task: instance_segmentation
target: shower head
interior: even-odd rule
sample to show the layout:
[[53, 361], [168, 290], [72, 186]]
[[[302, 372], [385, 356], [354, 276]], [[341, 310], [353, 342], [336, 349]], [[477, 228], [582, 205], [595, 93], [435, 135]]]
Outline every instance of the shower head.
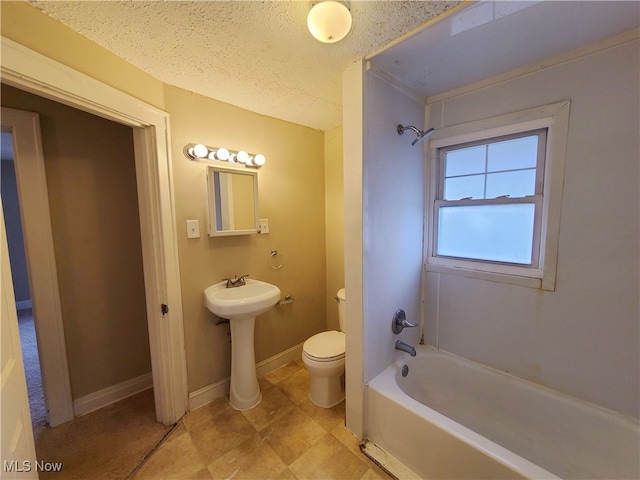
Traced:
[[435, 130], [434, 128], [430, 128], [424, 131], [420, 130], [414, 126], [410, 125], [411, 126], [407, 126], [397, 125], [397, 132], [399, 135], [403, 135], [404, 131], [408, 129], [413, 131], [417, 134], [417, 138], [412, 141], [412, 147], [419, 143], [432, 134]]

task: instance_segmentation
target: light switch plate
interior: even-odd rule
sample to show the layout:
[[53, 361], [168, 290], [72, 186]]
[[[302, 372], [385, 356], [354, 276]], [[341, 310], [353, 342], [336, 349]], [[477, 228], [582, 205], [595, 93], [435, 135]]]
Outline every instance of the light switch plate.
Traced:
[[259, 219], [258, 224], [258, 233], [261, 234], [268, 234], [269, 232], [269, 226], [268, 219]]
[[200, 236], [199, 220], [188, 220], [186, 221], [187, 227], [187, 237], [190, 238], [199, 238]]

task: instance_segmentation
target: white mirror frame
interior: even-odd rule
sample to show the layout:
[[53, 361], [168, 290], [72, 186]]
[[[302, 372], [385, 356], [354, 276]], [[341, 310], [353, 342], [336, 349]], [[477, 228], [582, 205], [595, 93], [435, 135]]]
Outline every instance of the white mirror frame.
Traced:
[[[232, 168], [227, 168], [211, 165], [207, 167], [207, 189], [209, 216], [208, 221], [208, 232], [210, 237], [243, 235], [254, 234], [258, 232], [258, 221], [259, 217], [258, 206], [258, 188], [257, 171]], [[218, 210], [224, 209], [233, 212], [235, 205], [231, 202], [224, 200], [219, 201], [216, 191], [215, 173], [228, 173], [252, 177], [253, 187], [253, 209], [254, 213], [253, 228], [245, 229], [240, 229], [230, 228], [219, 230], [216, 227], [218, 223]], [[251, 198], [246, 200], [251, 202]]]

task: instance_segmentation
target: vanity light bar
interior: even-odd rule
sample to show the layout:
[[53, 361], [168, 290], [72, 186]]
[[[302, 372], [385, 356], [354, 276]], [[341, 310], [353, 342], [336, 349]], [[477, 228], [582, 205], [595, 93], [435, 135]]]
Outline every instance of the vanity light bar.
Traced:
[[202, 144], [188, 144], [183, 149], [185, 156], [191, 160], [197, 161], [210, 160], [215, 160], [241, 164], [250, 167], [259, 168], [265, 164], [266, 159], [263, 154], [251, 154], [243, 150], [239, 151], [229, 150], [223, 147], [209, 147]]

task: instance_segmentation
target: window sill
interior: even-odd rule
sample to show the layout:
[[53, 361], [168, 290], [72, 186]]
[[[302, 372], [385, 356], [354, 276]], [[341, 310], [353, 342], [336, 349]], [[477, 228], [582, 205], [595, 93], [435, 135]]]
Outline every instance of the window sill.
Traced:
[[503, 283], [539, 289], [542, 289], [542, 279], [533, 277], [492, 272], [478, 270], [474, 270], [467, 268], [441, 265], [429, 263], [425, 263], [425, 270], [428, 272], [442, 273], [461, 276], [468, 278], [475, 278], [499, 283]]

